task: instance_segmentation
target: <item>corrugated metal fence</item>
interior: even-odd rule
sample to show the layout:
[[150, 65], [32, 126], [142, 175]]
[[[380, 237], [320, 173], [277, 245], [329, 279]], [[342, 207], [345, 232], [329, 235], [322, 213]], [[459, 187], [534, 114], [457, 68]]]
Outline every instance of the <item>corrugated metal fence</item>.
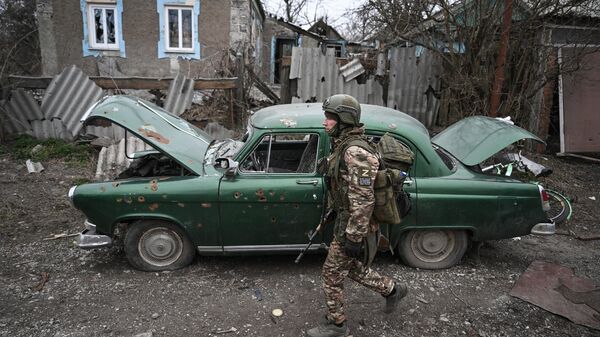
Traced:
[[368, 78], [365, 84], [360, 84], [354, 79], [346, 82], [333, 54], [323, 55], [320, 48], [293, 48], [290, 72], [290, 80], [297, 79], [297, 91], [291, 102], [322, 101], [333, 94], [342, 93], [353, 95], [362, 103], [372, 104], [390, 107], [404, 112], [416, 118], [429, 128], [435, 124], [440, 101], [436, 96], [440, 89], [441, 62], [434, 55], [419, 47], [408, 47], [404, 48], [395, 48], [388, 51], [388, 64], [389, 84], [387, 92], [387, 98], [385, 102], [383, 86], [373, 78]]

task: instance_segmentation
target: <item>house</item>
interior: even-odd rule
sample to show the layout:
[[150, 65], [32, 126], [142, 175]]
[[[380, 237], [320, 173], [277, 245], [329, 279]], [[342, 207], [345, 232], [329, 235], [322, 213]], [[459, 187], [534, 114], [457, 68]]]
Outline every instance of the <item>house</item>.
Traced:
[[44, 76], [58, 75], [66, 66], [76, 65], [88, 75], [118, 76], [170, 77], [180, 72], [191, 78], [200, 77], [216, 77], [224, 68], [231, 51], [235, 53], [242, 52], [255, 62], [261, 63], [260, 54], [255, 51], [261, 50], [265, 16], [260, 0], [37, 0], [40, 44]]
[[262, 78], [272, 84], [281, 84], [282, 69], [285, 58], [291, 58], [293, 47], [315, 48], [320, 47], [323, 41], [322, 37], [314, 33], [308, 31], [296, 25], [292, 24], [274, 16], [268, 15], [265, 21], [263, 36], [263, 41], [264, 45], [262, 55], [264, 62], [262, 62]]
[[335, 50], [335, 57], [347, 57], [347, 46], [348, 42], [331, 26], [324, 21], [323, 18], [321, 18], [309, 28], [308, 31], [317, 34], [323, 38], [323, 43], [326, 48]]

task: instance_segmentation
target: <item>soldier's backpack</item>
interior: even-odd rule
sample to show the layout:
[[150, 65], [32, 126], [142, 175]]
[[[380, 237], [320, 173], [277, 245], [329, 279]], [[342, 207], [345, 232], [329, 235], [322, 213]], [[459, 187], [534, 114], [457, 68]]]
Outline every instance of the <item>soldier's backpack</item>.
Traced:
[[380, 167], [377, 173], [374, 186], [375, 200], [375, 205], [373, 213], [376, 219], [381, 223], [394, 224], [400, 223], [401, 219], [407, 216], [411, 209], [412, 205], [410, 194], [403, 189], [404, 181], [407, 177], [407, 173], [414, 161], [414, 153], [405, 145], [392, 136], [386, 133], [377, 143], [376, 148], [380, 161]]
[[[386, 133], [377, 144], [367, 143], [363, 139], [352, 140], [343, 145], [343, 154], [351, 145], [359, 146], [374, 154], [378, 157], [380, 164], [374, 183], [375, 203], [373, 215], [378, 222], [389, 224], [399, 224], [402, 218], [410, 212], [411, 206], [410, 194], [403, 190], [403, 184], [409, 169], [413, 163], [414, 159], [414, 154], [408, 147], [390, 135]], [[336, 178], [338, 175], [341, 155], [336, 164]]]

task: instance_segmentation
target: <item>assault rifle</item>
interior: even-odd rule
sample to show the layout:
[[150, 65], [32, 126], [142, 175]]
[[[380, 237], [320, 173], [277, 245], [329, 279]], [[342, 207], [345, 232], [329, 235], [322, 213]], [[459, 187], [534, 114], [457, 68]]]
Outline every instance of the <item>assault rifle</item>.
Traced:
[[295, 261], [296, 265], [301, 260], [304, 255], [312, 245], [313, 241], [313, 240], [316, 236], [324, 227], [331, 219], [329, 218], [333, 218], [334, 212], [333, 214], [333, 209], [329, 209], [322, 217], [320, 222], [316, 228], [309, 236], [309, 240], [307, 244], [298, 256]]

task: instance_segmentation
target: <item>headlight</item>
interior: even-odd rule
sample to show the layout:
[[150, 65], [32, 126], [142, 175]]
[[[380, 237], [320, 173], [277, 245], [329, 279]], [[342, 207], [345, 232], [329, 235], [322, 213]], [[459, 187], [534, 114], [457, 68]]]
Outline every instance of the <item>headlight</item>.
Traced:
[[76, 185], [74, 186], [73, 186], [69, 189], [68, 196], [70, 202], [73, 207], [75, 207], [73, 200], [74, 194], [77, 187], [77, 185]]

